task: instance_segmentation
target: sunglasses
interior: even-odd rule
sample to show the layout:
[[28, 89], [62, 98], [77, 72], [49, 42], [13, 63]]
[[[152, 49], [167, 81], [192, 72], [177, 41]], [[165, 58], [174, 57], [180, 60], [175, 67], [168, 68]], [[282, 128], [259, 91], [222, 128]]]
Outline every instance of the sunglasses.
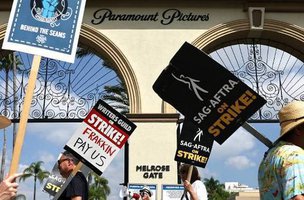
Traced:
[[68, 158], [64, 158], [66, 159], [58, 160], [57, 162], [59, 166], [62, 162], [63, 162], [67, 160], [71, 160]]
[[146, 192], [140, 192], [140, 196], [142, 196], [142, 197], [146, 195], [150, 195]]

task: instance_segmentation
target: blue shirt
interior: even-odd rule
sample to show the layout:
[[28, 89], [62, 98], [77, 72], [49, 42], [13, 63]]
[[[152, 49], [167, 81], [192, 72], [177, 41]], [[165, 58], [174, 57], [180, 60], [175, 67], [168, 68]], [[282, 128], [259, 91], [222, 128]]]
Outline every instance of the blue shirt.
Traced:
[[266, 157], [262, 161], [259, 168], [258, 176], [260, 195], [260, 200], [285, 200], [293, 198], [294, 196], [304, 194], [304, 150], [300, 147], [290, 143], [284, 141], [280, 141], [272, 148], [268, 151]]

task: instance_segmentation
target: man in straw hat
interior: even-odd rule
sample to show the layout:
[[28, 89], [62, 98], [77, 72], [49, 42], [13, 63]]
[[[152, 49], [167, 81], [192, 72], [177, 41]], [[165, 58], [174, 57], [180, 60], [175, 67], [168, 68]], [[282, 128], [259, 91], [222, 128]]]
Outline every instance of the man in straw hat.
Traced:
[[258, 176], [260, 195], [260, 199], [265, 200], [285, 200], [289, 199], [296, 200], [304, 200], [304, 123], [304, 101], [293, 101], [281, 109], [278, 114], [281, 128], [280, 135], [278, 139], [274, 143], [273, 147], [266, 152], [259, 168]]
[[[15, 198], [16, 196], [18, 185], [18, 183], [16, 183], [16, 178], [20, 177], [23, 174], [14, 174], [10, 176], [9, 176], [4, 180], [0, 183], [0, 200], [10, 200]], [[11, 121], [7, 118], [4, 116], [0, 116], [0, 129], [2, 129], [8, 127], [11, 123]]]

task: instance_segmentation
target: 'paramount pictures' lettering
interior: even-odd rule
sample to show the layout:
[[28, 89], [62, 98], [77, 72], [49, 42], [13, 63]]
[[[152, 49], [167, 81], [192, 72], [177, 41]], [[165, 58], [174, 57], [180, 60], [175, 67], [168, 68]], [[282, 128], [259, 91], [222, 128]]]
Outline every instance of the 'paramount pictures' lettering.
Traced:
[[209, 13], [205, 14], [195, 14], [191, 12], [183, 12], [177, 9], [168, 9], [164, 11], [161, 13], [157, 12], [150, 14], [143, 14], [133, 13], [129, 14], [123, 13], [115, 13], [111, 10], [106, 8], [102, 8], [95, 11], [93, 15], [93, 19], [91, 21], [92, 24], [97, 25], [105, 22], [106, 21], [122, 21], [126, 22], [139, 21], [159, 22], [163, 25], [168, 25], [173, 23], [174, 22], [184, 22], [209, 21]]
[[[252, 115], [262, 106], [266, 103], [266, 101], [234, 75], [211, 58], [203, 52], [188, 43], [185, 43], [174, 56], [171, 60], [168, 67], [163, 71], [154, 84], [153, 88], [160, 97], [172, 105], [185, 116], [198, 126], [205, 133], [212, 135], [217, 142], [221, 144]], [[201, 160], [194, 155], [193, 158]], [[185, 153], [189, 156], [192, 154]]]

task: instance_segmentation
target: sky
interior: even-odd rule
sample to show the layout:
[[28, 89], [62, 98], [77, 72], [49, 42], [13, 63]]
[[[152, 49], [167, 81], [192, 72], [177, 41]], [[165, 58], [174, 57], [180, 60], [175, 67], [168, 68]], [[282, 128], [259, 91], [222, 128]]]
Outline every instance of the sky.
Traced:
[[[206, 168], [198, 168], [203, 179], [212, 177], [218, 180], [222, 183], [227, 182], [238, 182], [254, 188], [258, 188], [257, 177], [257, 172], [260, 161], [267, 148], [266, 146], [243, 128], [239, 128], [230, 138], [221, 145], [219, 145], [215, 142], [208, 162]], [[22, 153], [20, 159], [18, 171], [21, 172], [33, 162], [44, 161], [43, 168], [49, 171], [52, 169], [60, 153], [70, 137], [74, 134], [80, 123], [28, 123], [27, 126], [25, 138], [22, 149]], [[111, 190], [108, 200], [115, 200], [120, 199], [119, 194], [121, 187], [119, 184], [123, 182], [123, 150], [121, 150], [113, 160], [105, 171], [102, 176], [108, 179]], [[279, 125], [276, 123], [264, 123], [262, 124], [250, 124], [257, 130], [266, 137], [273, 141], [275, 140], [279, 133]], [[19, 193], [26, 195], [27, 199], [33, 199], [33, 178], [20, 182]], [[12, 153], [12, 124], [7, 130], [8, 140], [8, 144], [6, 164], [7, 166], [6, 172], [8, 172]], [[38, 182], [36, 198], [40, 200], [50, 199], [48, 194], [41, 191], [45, 183], [39, 184]], [[3, 134], [0, 134], [0, 147], [2, 147]], [[174, 159], [174, 154], [171, 158]]]

